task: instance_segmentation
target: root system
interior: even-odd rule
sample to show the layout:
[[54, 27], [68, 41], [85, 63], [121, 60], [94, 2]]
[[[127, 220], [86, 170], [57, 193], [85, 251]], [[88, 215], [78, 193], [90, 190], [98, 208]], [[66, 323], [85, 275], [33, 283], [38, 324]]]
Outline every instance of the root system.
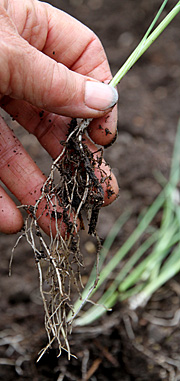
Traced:
[[[69, 128], [68, 135], [66, 141], [61, 142], [63, 149], [61, 153], [52, 164], [50, 173], [41, 190], [41, 194], [35, 205], [26, 205], [22, 206], [29, 212], [25, 222], [24, 231], [20, 238], [24, 236], [33, 249], [39, 273], [40, 290], [45, 312], [45, 327], [48, 338], [48, 345], [40, 352], [39, 360], [56, 339], [57, 340], [59, 349], [59, 356], [63, 348], [67, 353], [70, 358], [70, 349], [68, 341], [68, 336], [73, 318], [69, 323], [67, 318], [69, 311], [73, 317], [72, 294], [72, 287], [76, 287], [77, 293], [81, 295], [82, 286], [81, 275], [81, 270], [83, 266], [83, 257], [80, 251], [80, 241], [79, 230], [84, 229], [84, 217], [88, 222], [88, 230], [89, 234], [96, 236], [98, 243], [98, 252], [100, 249], [99, 240], [96, 231], [96, 227], [99, 211], [103, 203], [104, 194], [103, 192], [102, 183], [109, 180], [100, 168], [102, 161], [102, 155], [98, 156], [90, 151], [84, 141], [83, 137], [90, 120], [80, 120], [72, 119]], [[44, 215], [48, 216], [50, 223], [50, 235], [49, 237], [44, 234], [39, 225], [40, 218]], [[95, 166], [101, 175], [99, 180], [95, 174]], [[38, 212], [40, 206], [42, 210], [39, 216]], [[98, 274], [94, 286], [95, 288], [98, 278]], [[41, 205], [44, 205], [43, 210]]]

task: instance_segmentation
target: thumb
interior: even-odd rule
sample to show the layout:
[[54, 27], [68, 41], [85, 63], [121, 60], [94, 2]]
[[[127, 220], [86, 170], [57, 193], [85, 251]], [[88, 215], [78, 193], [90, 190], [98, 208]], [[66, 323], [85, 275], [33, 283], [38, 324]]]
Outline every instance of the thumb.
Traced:
[[0, 93], [3, 95], [8, 95], [13, 98], [26, 100], [37, 107], [44, 109], [48, 111], [67, 116], [89, 118], [100, 117], [117, 102], [118, 97], [117, 92], [113, 87], [94, 80], [90, 78], [74, 72], [70, 70], [62, 64], [55, 61], [32, 46], [19, 35], [15, 35], [13, 39], [1, 44], [0, 77]]

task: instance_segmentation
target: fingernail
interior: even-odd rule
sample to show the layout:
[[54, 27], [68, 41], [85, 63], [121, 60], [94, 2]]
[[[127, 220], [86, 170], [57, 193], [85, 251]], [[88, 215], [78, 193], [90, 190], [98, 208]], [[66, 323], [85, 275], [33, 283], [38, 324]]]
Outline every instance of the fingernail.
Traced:
[[118, 98], [118, 94], [115, 88], [114, 88], [107, 84], [90, 81], [86, 81], [85, 88], [85, 104], [90, 108], [97, 110], [103, 111], [108, 109], [114, 106], [117, 102]]

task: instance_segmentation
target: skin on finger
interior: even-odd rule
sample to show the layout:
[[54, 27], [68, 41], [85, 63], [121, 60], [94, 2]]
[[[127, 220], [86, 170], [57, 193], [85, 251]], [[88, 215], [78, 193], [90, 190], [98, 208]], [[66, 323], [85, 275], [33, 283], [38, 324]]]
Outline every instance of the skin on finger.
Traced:
[[117, 132], [117, 106], [115, 106], [112, 111], [106, 115], [102, 117], [97, 119], [93, 119], [93, 120], [88, 128], [88, 133], [90, 137], [96, 144], [104, 146], [108, 146], [109, 145], [116, 140]]
[[[116, 178], [112, 172], [111, 169], [104, 159], [102, 159], [102, 163], [96, 167], [94, 171], [102, 186], [104, 193], [104, 202], [103, 206], [106, 206], [110, 204], [117, 198], [119, 191], [118, 183], [117, 182]], [[97, 150], [97, 148], [85, 135], [84, 138], [84, 143], [86, 144], [90, 151], [94, 153], [94, 158], [98, 159], [99, 158], [101, 157], [101, 151]], [[102, 177], [104, 177], [103, 182], [102, 181]]]
[[4, 97], [2, 101], [0, 102], [0, 106], [8, 113], [30, 133], [36, 136], [36, 137], [49, 154], [54, 160], [60, 154], [63, 148], [60, 142], [66, 140], [68, 132], [69, 124], [72, 118], [64, 117], [42, 110], [40, 110], [37, 108], [24, 101], [14, 100], [8, 97]]
[[[0, 152], [1, 156], [0, 169], [0, 178], [1, 180], [23, 205], [35, 205], [41, 194], [41, 190], [45, 182], [46, 178], [30, 157], [26, 152], [21, 144], [14, 134], [5, 123], [1, 117], [0, 119]], [[39, 205], [36, 217], [39, 217], [39, 224], [46, 233], [50, 235], [50, 227], [51, 225], [52, 234], [56, 235], [56, 224], [55, 219], [49, 217], [53, 211], [53, 207], [49, 211], [45, 207], [45, 202], [43, 199]], [[6, 198], [6, 213], [12, 209], [12, 201], [8, 202], [8, 198]], [[60, 219], [58, 222], [61, 227], [61, 233], [64, 234], [65, 230], [65, 225]], [[63, 212], [59, 206], [58, 212]], [[7, 227], [7, 232], [10, 232]]]
[[15, 204], [9, 196], [1, 186], [0, 187], [0, 230], [2, 233], [9, 234], [18, 233], [16, 232], [20, 231], [23, 225], [23, 219], [21, 214], [19, 210]]
[[[28, 132], [33, 133], [38, 139], [41, 144], [51, 156], [54, 160], [62, 151], [62, 146], [59, 141], [65, 141], [67, 137], [68, 131], [68, 125], [71, 119], [58, 116], [54, 114], [49, 114], [44, 112], [40, 112], [35, 108], [30, 107], [26, 102], [12, 101], [7, 99], [4, 103], [4, 107], [7, 112], [11, 113], [16, 120], [20, 123], [24, 125]], [[111, 180], [106, 181], [103, 185], [104, 195], [104, 205], [108, 205], [117, 197], [118, 191], [118, 185], [115, 176], [111, 172]], [[108, 177], [110, 174], [110, 167], [103, 161], [101, 165], [101, 171], [97, 167], [96, 174], [99, 179], [102, 177], [100, 173], [102, 170], [104, 172], [104, 176]], [[86, 138], [86, 143], [88, 147], [92, 152], [96, 152], [97, 148], [90, 140]], [[110, 198], [110, 187], [113, 193]], [[100, 152], [95, 155], [101, 155]]]
[[[102, 45], [96, 35], [84, 25], [67, 14], [48, 5], [37, 2], [28, 1], [28, 6], [25, 0], [20, 8], [17, 0], [12, 1], [14, 2], [9, 1], [8, 13], [16, 25], [18, 29], [19, 34], [32, 45], [56, 61], [62, 63], [73, 71], [86, 76], [108, 83], [112, 77], [108, 62]], [[95, 118], [91, 124], [88, 132], [91, 138], [96, 144], [107, 145], [114, 140], [116, 134], [117, 116], [117, 111], [115, 107], [110, 113], [99, 119]], [[28, 9], [28, 17], [25, 16]], [[110, 133], [106, 133], [109, 129]], [[71, 110], [71, 117], [73, 115]], [[99, 126], [102, 127], [101, 131]]]
[[[57, 233], [63, 237], [64, 237], [67, 232], [67, 224], [63, 222], [63, 217], [59, 217], [59, 213], [62, 216], [63, 209], [59, 206], [57, 200], [54, 198], [52, 198], [52, 204], [47, 204], [46, 199], [41, 199], [43, 200], [39, 203], [38, 208], [36, 215], [38, 223], [38, 224], [43, 230], [47, 235], [51, 235], [51, 233], [54, 238]], [[73, 223], [73, 213], [72, 211], [69, 221]], [[79, 220], [77, 220], [76, 226], [77, 232], [79, 229]]]
[[[71, 27], [66, 34], [66, 38], [60, 41], [59, 36], [60, 31], [58, 18], [56, 13], [54, 12], [51, 21], [52, 28], [47, 40], [44, 48], [44, 52], [49, 55], [51, 55], [53, 45], [56, 44], [55, 59], [59, 60], [73, 71], [78, 73], [98, 80], [107, 83], [112, 79], [112, 75], [109, 66], [105, 52], [98, 38], [93, 33], [91, 37], [88, 34], [91, 31], [85, 27], [83, 32], [87, 33], [87, 39], [89, 41], [87, 45], [83, 46], [83, 51], [81, 44], [85, 43], [86, 39], [82, 39], [82, 35], [80, 34], [82, 25], [74, 19], [69, 20], [69, 16], [65, 12], [63, 15], [63, 23], [67, 28], [66, 24], [70, 22]], [[114, 140], [117, 133], [117, 107], [115, 106], [109, 113], [99, 118], [94, 118], [88, 129], [88, 133], [91, 139], [97, 144], [105, 146], [110, 144]], [[76, 56], [73, 56], [72, 52], [76, 53]], [[60, 53], [63, 49], [63, 55]], [[76, 28], [78, 24], [79, 28]]]
[[[8, 95], [16, 99], [23, 99], [36, 106], [55, 113], [67, 116], [78, 117], [98, 117], [107, 113], [107, 109], [114, 105], [117, 99], [117, 93], [112, 92], [115, 91], [106, 85], [99, 84], [98, 82], [68, 69], [64, 64], [58, 63], [32, 46], [15, 32], [13, 25], [9, 27], [8, 32], [3, 24], [0, 31], [0, 47], [1, 51], [0, 70], [0, 93], [3, 95]], [[93, 99], [93, 90], [96, 94], [96, 103]], [[5, 23], [3, 15], [1, 16], [2, 24]], [[104, 96], [103, 92], [108, 95]], [[92, 85], [89, 87], [89, 82]]]
[[[97, 37], [92, 31], [76, 20], [67, 14], [48, 5], [37, 1], [25, 0], [21, 8], [17, 0], [10, 0], [5, 2], [7, 13], [13, 21], [9, 20], [10, 35], [12, 34], [12, 44], [10, 43], [11, 39], [8, 39], [8, 48], [4, 55], [7, 62], [2, 66], [6, 68], [0, 87], [4, 89], [4, 94], [11, 94], [12, 97], [25, 99], [35, 105], [46, 110], [60, 114], [73, 117], [97, 117], [106, 114], [106, 111], [97, 111], [86, 106], [84, 98], [84, 91], [87, 78], [106, 82], [111, 79], [111, 74], [106, 56], [102, 45]], [[1, 40], [6, 40], [6, 33], [4, 36], [2, 27], [2, 36]], [[9, 77], [9, 82], [6, 83], [5, 77]], [[12, 76], [8, 76], [8, 70], [11, 75]], [[40, 53], [41, 49], [45, 54]], [[15, 72], [12, 66], [16, 67]], [[16, 33], [16, 27], [19, 33]], [[70, 72], [67, 68], [71, 68]], [[4, 45], [1, 50], [3, 51]]]
[[[0, 106], [25, 128], [29, 132], [35, 135], [41, 143], [44, 148], [55, 158], [59, 155], [59, 147], [58, 141], [65, 140], [68, 131], [67, 127], [71, 120], [71, 118], [61, 116], [54, 114], [48, 112], [37, 108], [24, 101], [15, 100], [9, 97], [4, 97], [0, 102]], [[106, 146], [110, 144], [115, 140], [116, 136], [116, 122], [117, 106], [115, 106], [111, 113], [101, 118], [95, 119], [91, 122], [88, 128], [88, 133], [90, 137], [95, 143], [99, 145]], [[54, 139], [49, 138], [47, 146], [47, 139], [44, 140], [43, 138], [47, 133], [48, 135], [52, 129], [52, 133], [55, 133], [57, 138], [57, 143], [58, 144], [54, 145]], [[49, 147], [52, 141], [52, 146], [50, 149]]]

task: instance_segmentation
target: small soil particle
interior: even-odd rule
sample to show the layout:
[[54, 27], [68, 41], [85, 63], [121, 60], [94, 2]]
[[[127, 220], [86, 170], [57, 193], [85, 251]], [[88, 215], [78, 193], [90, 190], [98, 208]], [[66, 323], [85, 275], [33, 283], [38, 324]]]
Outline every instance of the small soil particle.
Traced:
[[112, 134], [112, 132], [107, 128], [105, 128], [105, 132], [106, 136], [110, 134]]
[[40, 119], [41, 118], [42, 118], [44, 114], [44, 111], [43, 110], [39, 112]]
[[117, 138], [118, 134], [117, 130], [116, 133], [114, 137], [111, 142], [104, 146], [105, 149], [111, 147], [113, 145]]

